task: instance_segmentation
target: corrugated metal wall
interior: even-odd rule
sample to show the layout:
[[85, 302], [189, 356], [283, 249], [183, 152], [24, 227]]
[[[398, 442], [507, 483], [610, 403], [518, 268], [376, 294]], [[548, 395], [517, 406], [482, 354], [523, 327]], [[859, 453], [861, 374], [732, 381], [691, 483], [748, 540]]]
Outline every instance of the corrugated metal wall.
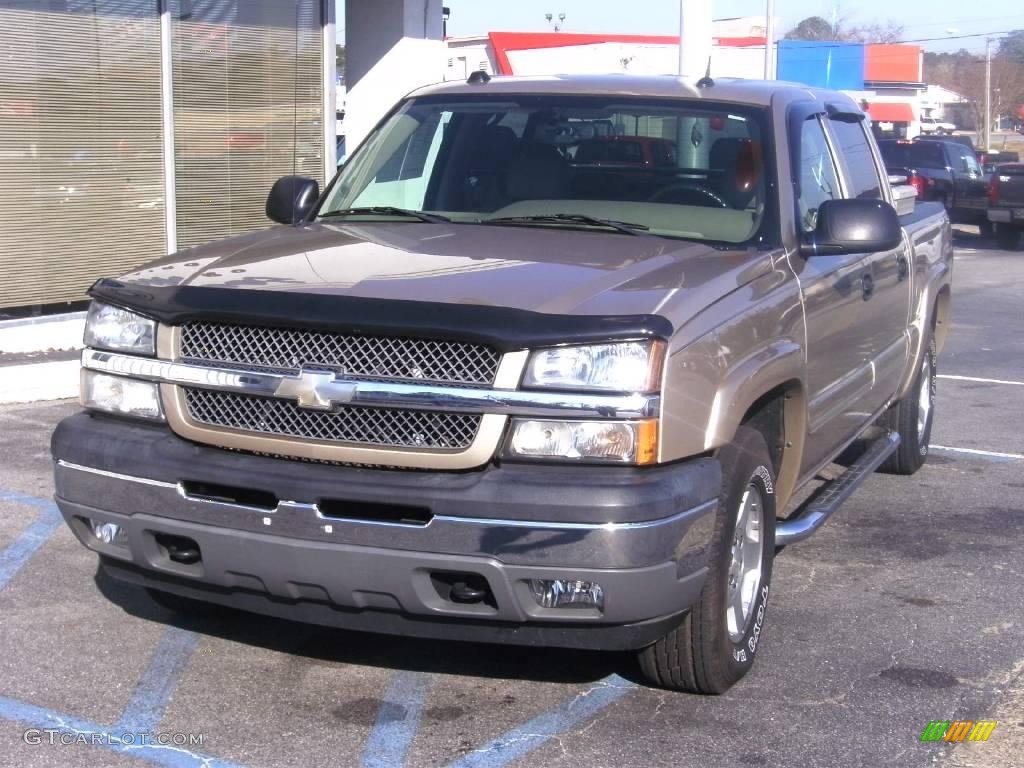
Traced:
[[[87, 287], [98, 277], [119, 275], [166, 253], [160, 20], [157, 0], [0, 0], [0, 265], [0, 308], [82, 300]], [[175, 230], [180, 248], [269, 226], [263, 210], [267, 193], [276, 177], [294, 172], [324, 180], [321, 0], [168, 0], [171, 30], [177, 223]]]
[[102, 0], [60, 3], [24, 2], [0, 2], [0, 222], [0, 307], [80, 300], [97, 275], [115, 275], [162, 254], [166, 248], [161, 140], [159, 19], [154, 0]]
[[322, 50], [320, 0], [172, 0], [169, 6], [172, 18], [177, 236], [179, 249], [272, 225], [263, 212], [267, 194], [276, 178], [293, 172], [323, 180], [322, 81]]

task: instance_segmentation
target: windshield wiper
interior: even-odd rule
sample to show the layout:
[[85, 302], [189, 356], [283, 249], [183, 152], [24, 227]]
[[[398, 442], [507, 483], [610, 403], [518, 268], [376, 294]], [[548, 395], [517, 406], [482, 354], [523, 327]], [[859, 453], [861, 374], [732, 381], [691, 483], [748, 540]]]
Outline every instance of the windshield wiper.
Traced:
[[358, 207], [342, 209], [327, 212], [319, 215], [318, 219], [356, 215], [387, 215], [402, 216], [417, 219], [424, 222], [437, 223], [450, 222], [450, 218], [437, 214], [433, 214], [422, 211], [407, 209], [391, 206], [370, 206], [368, 207]]
[[648, 230], [648, 226], [640, 224], [606, 219], [580, 214], [545, 214], [543, 215], [511, 216], [481, 219], [479, 223], [484, 224], [556, 223], [566, 223], [605, 227], [627, 235], [641, 236]]

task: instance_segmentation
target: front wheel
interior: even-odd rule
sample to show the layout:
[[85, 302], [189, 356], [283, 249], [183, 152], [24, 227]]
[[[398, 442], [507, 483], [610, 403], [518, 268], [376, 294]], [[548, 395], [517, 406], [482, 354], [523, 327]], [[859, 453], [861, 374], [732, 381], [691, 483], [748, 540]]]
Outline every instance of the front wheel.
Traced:
[[899, 434], [901, 439], [900, 445], [885, 461], [880, 467], [880, 471], [892, 474], [909, 475], [916, 473], [926, 462], [929, 450], [933, 420], [936, 389], [936, 347], [933, 337], [927, 342], [917, 374], [910, 390], [904, 398], [890, 407], [880, 420], [880, 425]]
[[733, 441], [718, 452], [722, 470], [722, 488], [709, 555], [709, 568], [699, 600], [680, 625], [652, 645], [640, 651], [639, 659], [642, 672], [653, 684], [670, 689], [706, 694], [722, 694], [744, 676], [752, 666], [762, 631], [773, 566], [776, 510], [774, 492], [775, 474], [765, 439], [757, 430], [740, 426]]

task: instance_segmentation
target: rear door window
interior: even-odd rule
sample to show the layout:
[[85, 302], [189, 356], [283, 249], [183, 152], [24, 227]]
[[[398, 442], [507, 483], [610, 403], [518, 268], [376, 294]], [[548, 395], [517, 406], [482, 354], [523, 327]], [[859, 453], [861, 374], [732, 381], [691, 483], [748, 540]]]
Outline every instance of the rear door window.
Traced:
[[944, 169], [947, 164], [944, 151], [944, 146], [937, 142], [918, 142], [911, 145], [912, 149], [910, 154], [911, 160], [911, 164], [918, 167], [936, 169]]
[[975, 155], [966, 147], [962, 145], [956, 145], [956, 151], [957, 161], [959, 165], [958, 170], [968, 173], [978, 175], [982, 173], [981, 168]]

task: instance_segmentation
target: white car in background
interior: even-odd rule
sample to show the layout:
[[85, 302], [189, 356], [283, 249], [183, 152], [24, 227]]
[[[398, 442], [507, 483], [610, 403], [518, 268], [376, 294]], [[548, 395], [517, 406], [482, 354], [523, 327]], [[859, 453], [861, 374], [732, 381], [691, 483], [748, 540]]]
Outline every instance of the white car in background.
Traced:
[[956, 130], [956, 126], [951, 123], [942, 121], [934, 117], [921, 116], [920, 121], [921, 134], [940, 135], [950, 135]]

